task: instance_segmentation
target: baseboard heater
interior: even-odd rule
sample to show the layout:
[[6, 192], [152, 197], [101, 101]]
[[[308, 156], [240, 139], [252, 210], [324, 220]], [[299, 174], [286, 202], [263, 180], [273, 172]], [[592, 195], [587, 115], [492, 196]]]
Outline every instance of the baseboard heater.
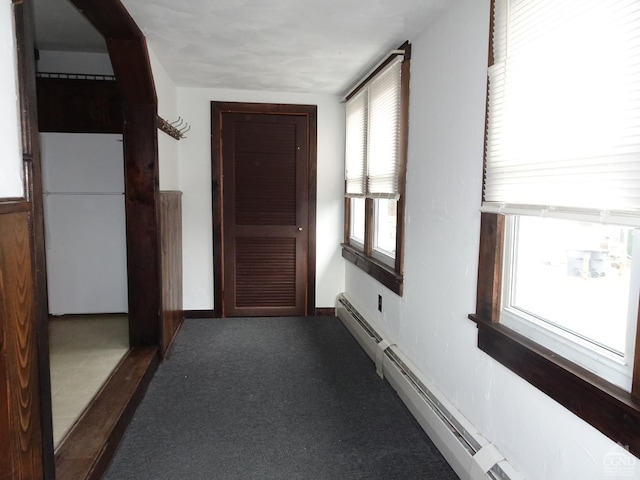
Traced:
[[433, 384], [424, 378], [406, 357], [393, 345], [383, 338], [357, 310], [345, 294], [339, 294], [336, 304], [336, 314], [375, 363], [377, 373], [388, 381], [459, 477], [465, 480], [523, 480], [523, 478], [500, 453], [497, 448], [481, 435], [471, 424], [437, 389]]

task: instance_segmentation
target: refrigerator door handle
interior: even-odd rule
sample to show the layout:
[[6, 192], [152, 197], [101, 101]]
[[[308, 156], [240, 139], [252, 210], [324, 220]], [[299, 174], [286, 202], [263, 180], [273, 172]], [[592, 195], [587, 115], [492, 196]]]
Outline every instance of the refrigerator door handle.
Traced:
[[[44, 222], [45, 246], [46, 250], [52, 250], [52, 239], [50, 229], [47, 221]], [[50, 208], [49, 204], [48, 199], [50, 192], [44, 190], [43, 197], [43, 202], [44, 218], [46, 219], [50, 218]]]

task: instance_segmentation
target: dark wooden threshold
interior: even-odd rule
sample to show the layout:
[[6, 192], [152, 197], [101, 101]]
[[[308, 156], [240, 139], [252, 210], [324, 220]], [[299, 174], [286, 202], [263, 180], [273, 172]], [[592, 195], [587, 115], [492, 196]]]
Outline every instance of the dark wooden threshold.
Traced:
[[102, 388], [97, 394], [55, 452], [56, 480], [82, 480], [87, 479], [96, 480], [102, 478], [119, 443], [158, 366], [159, 358], [155, 347], [131, 348], [116, 368]]
[[328, 307], [326, 308], [316, 308], [315, 311], [315, 316], [336, 316], [336, 311], [334, 307]]
[[190, 318], [216, 318], [216, 314], [215, 314], [213, 309], [209, 310], [185, 310], [184, 313], [184, 317], [185, 319]]

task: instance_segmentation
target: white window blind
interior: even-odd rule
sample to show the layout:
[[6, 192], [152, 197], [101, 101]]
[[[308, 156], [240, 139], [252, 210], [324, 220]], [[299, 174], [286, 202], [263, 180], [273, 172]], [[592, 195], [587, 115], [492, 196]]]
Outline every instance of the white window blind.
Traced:
[[367, 133], [367, 91], [363, 90], [350, 100], [346, 105], [346, 195], [354, 197], [363, 197], [366, 192], [366, 155]]
[[483, 211], [512, 213], [545, 213], [551, 216], [596, 216], [613, 223], [640, 224], [640, 0], [599, 1], [587, 0], [496, 0], [493, 39], [494, 65], [489, 68], [489, 110]]
[[399, 147], [401, 72], [401, 63], [397, 56], [394, 62], [372, 80], [369, 88], [370, 104], [369, 126], [368, 173], [368, 192], [371, 197], [378, 198], [396, 198], [398, 194], [399, 154]]
[[399, 144], [401, 93], [401, 69], [402, 57], [398, 56], [374, 77], [353, 97], [346, 102], [346, 195], [354, 197], [363, 196], [371, 198], [397, 198], [399, 194], [398, 178], [400, 169]]

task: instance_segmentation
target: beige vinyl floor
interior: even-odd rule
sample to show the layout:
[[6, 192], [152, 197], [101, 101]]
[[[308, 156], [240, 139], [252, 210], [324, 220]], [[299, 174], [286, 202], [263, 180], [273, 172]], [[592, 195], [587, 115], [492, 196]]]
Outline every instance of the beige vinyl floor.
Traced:
[[50, 360], [54, 445], [58, 445], [128, 350], [128, 323], [126, 315], [76, 315], [51, 317], [49, 325], [50, 341]]

